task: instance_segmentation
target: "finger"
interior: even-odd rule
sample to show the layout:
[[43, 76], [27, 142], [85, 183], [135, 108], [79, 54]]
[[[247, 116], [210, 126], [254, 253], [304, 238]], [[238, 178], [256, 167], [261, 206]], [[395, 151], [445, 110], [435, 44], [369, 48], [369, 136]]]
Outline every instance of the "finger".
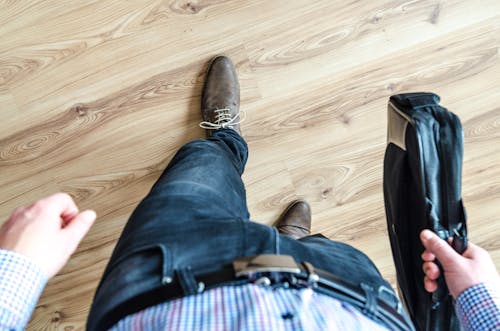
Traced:
[[436, 280], [439, 276], [440, 275], [440, 271], [438, 267], [435, 263], [431, 262], [424, 262], [422, 268], [426, 276], [432, 280]]
[[431, 262], [435, 260], [435, 255], [430, 252], [431, 251], [426, 250], [422, 253], [421, 257], [423, 261], [427, 261]]
[[448, 243], [440, 238], [433, 232], [429, 230], [423, 230], [420, 235], [420, 238], [425, 248], [433, 254], [441, 262], [442, 266], [446, 269], [455, 263], [457, 263], [462, 257], [456, 252], [453, 249]]
[[79, 210], [71, 196], [67, 193], [59, 192], [43, 199], [39, 201], [47, 205], [49, 211], [56, 213], [59, 216], [66, 222], [71, 220], [78, 214]]
[[25, 215], [29, 207], [17, 207], [12, 213], [9, 219], [9, 221], [13, 222], [16, 220], [25, 218], [22, 216]]
[[437, 282], [434, 280], [429, 279], [427, 276], [424, 279], [424, 287], [426, 290], [427, 291], [431, 293], [437, 290]]
[[63, 233], [69, 237], [69, 246], [68, 248], [71, 254], [75, 251], [78, 245], [93, 224], [96, 218], [96, 213], [92, 210], [86, 210], [77, 215], [63, 230]]

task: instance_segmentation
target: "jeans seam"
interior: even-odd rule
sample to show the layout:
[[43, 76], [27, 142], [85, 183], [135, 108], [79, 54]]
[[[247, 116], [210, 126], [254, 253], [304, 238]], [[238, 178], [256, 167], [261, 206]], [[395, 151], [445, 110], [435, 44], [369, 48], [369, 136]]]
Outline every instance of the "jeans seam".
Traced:
[[277, 229], [278, 228], [273, 227], [271, 228], [274, 232], [274, 240], [275, 238], [274, 247], [275, 253], [276, 255], [280, 255], [280, 235]]
[[242, 257], [248, 250], [248, 240], [247, 236], [248, 230], [248, 224], [250, 224], [250, 222], [245, 222], [240, 218], [238, 218], [238, 222], [239, 220], [242, 224], [242, 235], [243, 237], [242, 244], [240, 247], [241, 251], [240, 249], [239, 256]]

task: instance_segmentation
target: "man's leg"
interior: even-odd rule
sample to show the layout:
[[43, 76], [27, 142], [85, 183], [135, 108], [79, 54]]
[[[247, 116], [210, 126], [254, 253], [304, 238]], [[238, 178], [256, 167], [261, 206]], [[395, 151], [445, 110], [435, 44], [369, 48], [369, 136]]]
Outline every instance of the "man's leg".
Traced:
[[[88, 330], [98, 329], [105, 323], [133, 312], [130, 302], [154, 289], [179, 281], [185, 294], [196, 293], [196, 285], [193, 281], [193, 272], [215, 267], [231, 261], [243, 253], [244, 245], [243, 235], [249, 215], [246, 203], [245, 189], [241, 178], [248, 155], [247, 145], [240, 134], [239, 125], [239, 88], [235, 71], [231, 61], [224, 57], [217, 57], [210, 66], [202, 95], [202, 127], [209, 128], [207, 139], [190, 142], [179, 150], [149, 193], [140, 203], [131, 216], [116, 246], [97, 290], [88, 320]], [[140, 309], [140, 303], [135, 308]]]
[[243, 138], [233, 129], [216, 130], [207, 140], [196, 140], [186, 144], [179, 150], [166, 169], [154, 185], [149, 193], [137, 207], [133, 213], [122, 234], [124, 239], [129, 236], [158, 226], [157, 224], [145, 221], [149, 219], [162, 219], [166, 222], [172, 221], [176, 224], [189, 221], [200, 222], [206, 220], [220, 219], [249, 218], [249, 213], [247, 208], [245, 188], [241, 176], [244, 170], [248, 155], [247, 145]]
[[231, 60], [222, 55], [213, 59], [206, 76], [201, 99], [201, 112], [202, 118], [201, 127], [207, 129], [207, 139], [190, 142], [179, 150], [148, 195], [135, 210], [126, 226], [115, 251], [128, 244], [128, 238], [146, 232], [152, 232], [163, 225], [146, 220], [161, 220], [168, 223], [172, 226], [185, 224], [187, 222], [197, 222], [227, 219], [249, 219], [249, 214], [246, 203], [245, 189], [241, 178], [248, 156], [247, 144], [241, 136], [239, 104], [240, 100], [238, 77]]

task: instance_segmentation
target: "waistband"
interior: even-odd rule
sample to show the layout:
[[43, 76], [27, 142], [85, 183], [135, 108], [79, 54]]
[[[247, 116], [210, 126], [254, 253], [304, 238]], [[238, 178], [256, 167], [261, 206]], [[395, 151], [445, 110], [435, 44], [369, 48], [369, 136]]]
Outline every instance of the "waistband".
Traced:
[[[118, 305], [105, 314], [103, 318], [97, 323], [99, 330], [107, 330], [127, 316], [152, 306], [189, 295], [200, 294], [208, 290], [223, 286], [235, 286], [253, 283], [264, 287], [281, 286], [288, 288], [311, 288], [316, 291], [347, 303], [359, 310], [368, 317], [380, 322], [392, 330], [415, 330], [411, 321], [397, 298], [392, 291], [384, 286], [375, 289], [365, 284], [355, 285], [331, 273], [316, 268], [308, 262], [297, 263], [292, 256], [266, 254], [238, 259], [214, 272], [202, 274], [193, 273], [193, 277], [166, 277], [160, 286], [136, 296]], [[185, 283], [190, 279], [195, 285]]]

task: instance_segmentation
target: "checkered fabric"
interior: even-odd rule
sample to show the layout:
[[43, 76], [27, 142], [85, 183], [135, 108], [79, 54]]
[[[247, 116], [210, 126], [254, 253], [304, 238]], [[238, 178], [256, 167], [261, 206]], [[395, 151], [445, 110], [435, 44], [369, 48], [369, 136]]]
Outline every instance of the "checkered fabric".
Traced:
[[373, 321], [351, 306], [328, 296], [320, 294], [310, 289], [290, 289], [278, 288], [274, 289], [251, 284], [239, 286], [229, 286], [212, 289], [201, 294], [184, 297], [151, 307], [123, 319], [110, 329], [114, 331], [151, 330], [174, 330], [178, 331], [189, 330], [271, 330], [275, 331], [284, 330], [362, 330], [379, 331], [388, 329]]
[[0, 330], [20, 330], [24, 329], [43, 290], [48, 279], [42, 270], [25, 256], [11, 251], [0, 249]]
[[497, 284], [485, 284], [484, 283], [470, 287], [459, 295], [455, 307], [458, 316], [465, 331], [466, 330], [482, 331], [485, 330], [500, 330], [500, 286]]
[[[242, 286], [221, 287], [207, 291], [202, 294], [182, 298], [154, 306], [124, 318], [113, 327], [113, 331], [130, 330], [259, 330], [267, 329], [275, 331], [284, 330], [386, 330], [383, 326], [379, 325], [350, 306], [335, 299], [307, 289], [271, 289], [249, 284]], [[23, 255], [10, 251], [0, 249], [0, 330], [23, 330], [48, 279], [40, 268]], [[456, 301], [456, 310], [464, 330], [500, 330], [500, 289], [498, 284], [478, 284], [464, 291]]]

